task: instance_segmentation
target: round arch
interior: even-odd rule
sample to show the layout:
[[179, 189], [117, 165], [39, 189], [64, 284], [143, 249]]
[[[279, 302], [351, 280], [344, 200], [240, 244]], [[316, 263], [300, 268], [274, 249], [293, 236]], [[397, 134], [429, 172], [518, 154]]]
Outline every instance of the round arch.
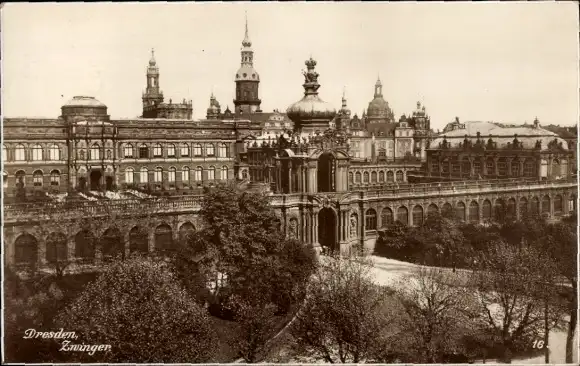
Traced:
[[67, 239], [65, 235], [61, 232], [52, 232], [47, 236], [46, 241], [46, 261], [49, 263], [56, 263], [67, 260], [68, 256]]
[[321, 247], [329, 249], [333, 251], [337, 249], [337, 225], [336, 214], [333, 209], [329, 207], [325, 207], [320, 210], [318, 214], [318, 240]]
[[148, 246], [148, 238], [147, 231], [143, 228], [139, 226], [135, 226], [130, 230], [129, 235], [129, 244], [130, 252], [133, 253], [133, 252], [146, 253], [149, 251]]
[[38, 241], [32, 234], [24, 233], [17, 237], [14, 243], [14, 260], [16, 264], [20, 264], [24, 263], [32, 265], [38, 262]]
[[164, 223], [159, 225], [155, 228], [154, 235], [155, 250], [162, 252], [165, 251], [169, 251], [173, 249], [173, 235], [171, 227], [168, 224]]
[[122, 237], [121, 233], [119, 229], [115, 227], [111, 227], [106, 230], [101, 236], [100, 243], [102, 254], [104, 260], [110, 260], [119, 254], [123, 259], [124, 255], [124, 246]]

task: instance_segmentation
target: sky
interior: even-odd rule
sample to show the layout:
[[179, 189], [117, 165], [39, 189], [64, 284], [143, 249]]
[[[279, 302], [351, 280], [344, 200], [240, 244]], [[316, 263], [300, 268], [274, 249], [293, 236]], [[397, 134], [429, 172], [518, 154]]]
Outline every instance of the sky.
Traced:
[[478, 120], [512, 123], [531, 122], [536, 116], [544, 124], [575, 125], [579, 117], [578, 32], [578, 4], [574, 2], [497, 3], [262, 3], [118, 3], [4, 4], [1, 15], [2, 77], [2, 113], [7, 117], [57, 117], [63, 104], [77, 95], [91, 95], [107, 105], [111, 118], [135, 118], [141, 114], [148, 62], [152, 47], [160, 70], [160, 85], [167, 101], [193, 100], [194, 119], [204, 118], [212, 90], [222, 106], [232, 109], [235, 89], [234, 76], [240, 65], [240, 52], [246, 12], [254, 56], [254, 65], [260, 76], [260, 96], [263, 111], [284, 110], [302, 97], [304, 61], [311, 56], [318, 62], [320, 97], [340, 109], [343, 90], [351, 110], [360, 116], [373, 97], [375, 82], [380, 75], [384, 96], [397, 116], [412, 113], [418, 100], [424, 103], [434, 129], [441, 129], [457, 116], [463, 121]]

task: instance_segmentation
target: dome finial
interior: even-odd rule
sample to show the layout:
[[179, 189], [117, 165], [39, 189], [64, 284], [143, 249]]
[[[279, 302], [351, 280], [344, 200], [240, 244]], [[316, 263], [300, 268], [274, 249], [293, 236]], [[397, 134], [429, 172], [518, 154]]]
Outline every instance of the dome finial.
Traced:
[[156, 62], [154, 52], [155, 52], [153, 47], [151, 50], [151, 58], [149, 62], [150, 66], [155, 66], [156, 64]]

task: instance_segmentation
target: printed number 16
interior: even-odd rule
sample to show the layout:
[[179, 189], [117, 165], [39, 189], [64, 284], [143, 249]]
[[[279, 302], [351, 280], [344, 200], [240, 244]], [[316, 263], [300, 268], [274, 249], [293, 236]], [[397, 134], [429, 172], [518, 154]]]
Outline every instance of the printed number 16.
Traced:
[[544, 341], [540, 340], [535, 340], [533, 343], [533, 348], [535, 348], [542, 349], [544, 345]]

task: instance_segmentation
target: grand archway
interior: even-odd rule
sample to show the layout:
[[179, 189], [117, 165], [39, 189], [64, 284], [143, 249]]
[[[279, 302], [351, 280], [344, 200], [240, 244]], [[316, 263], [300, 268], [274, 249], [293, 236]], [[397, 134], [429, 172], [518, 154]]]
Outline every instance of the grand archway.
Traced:
[[330, 208], [324, 208], [319, 212], [318, 221], [318, 237], [320, 245], [324, 248], [331, 251], [337, 250], [336, 225], [336, 217], [334, 211]]
[[90, 188], [93, 192], [100, 189], [100, 182], [102, 175], [102, 173], [100, 169], [95, 169], [90, 172]]
[[317, 174], [318, 180], [318, 192], [335, 192], [335, 160], [334, 156], [330, 153], [324, 153], [319, 157], [318, 162], [318, 170]]

